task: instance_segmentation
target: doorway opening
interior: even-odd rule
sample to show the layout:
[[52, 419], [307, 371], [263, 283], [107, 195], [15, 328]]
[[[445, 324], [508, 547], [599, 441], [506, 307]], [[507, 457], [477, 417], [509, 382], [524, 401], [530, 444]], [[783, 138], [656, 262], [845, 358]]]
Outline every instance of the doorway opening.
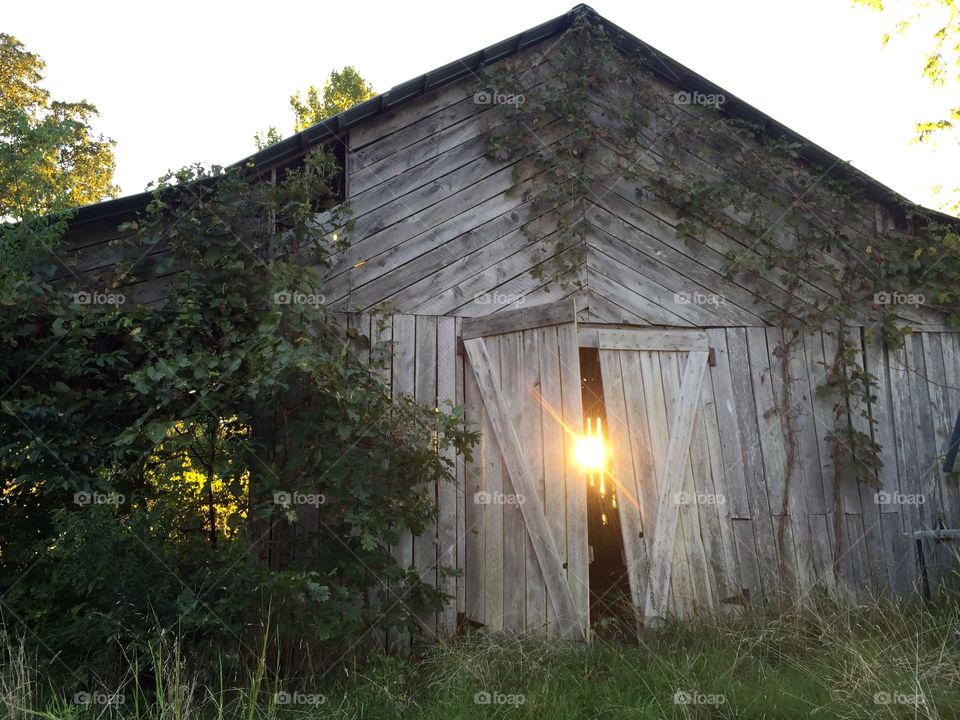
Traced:
[[[616, 484], [610, 470], [609, 457], [603, 457], [599, 463], [591, 462], [587, 471], [587, 509], [589, 554], [590, 622], [596, 633], [618, 635], [633, 622], [633, 611], [618, 506]], [[605, 440], [608, 436], [599, 355], [597, 348], [580, 348], [581, 392], [586, 436], [610, 449]]]

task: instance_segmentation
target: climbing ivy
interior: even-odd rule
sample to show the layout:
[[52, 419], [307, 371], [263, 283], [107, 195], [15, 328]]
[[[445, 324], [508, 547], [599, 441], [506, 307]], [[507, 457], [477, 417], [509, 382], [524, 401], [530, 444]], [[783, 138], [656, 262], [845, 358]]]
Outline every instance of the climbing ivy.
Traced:
[[490, 69], [477, 88], [493, 97], [522, 98], [522, 102], [495, 103], [484, 113], [487, 154], [492, 159], [514, 163], [515, 188], [530, 205], [525, 231], [545, 259], [532, 270], [537, 277], [564, 285], [579, 285], [591, 226], [587, 209], [592, 199], [630, 188], [633, 202], [673, 213], [675, 235], [692, 245], [719, 238], [736, 240], [743, 250], [726, 253], [725, 276], [752, 289], [759, 305], [754, 311], [782, 332], [772, 355], [778, 359], [778, 411], [788, 433], [785, 504], [797, 463], [796, 404], [789, 364], [809, 334], [822, 332], [836, 350], [824, 361], [824, 379], [815, 392], [833, 399], [834, 426], [826, 436], [838, 479], [877, 485], [882, 448], [876, 441], [870, 405], [876, 398], [877, 379], [864, 365], [861, 347], [878, 333], [888, 348], [899, 348], [910, 329], [901, 322], [890, 297], [912, 296], [924, 299], [923, 312], [960, 325], [960, 240], [955, 227], [891, 195], [893, 222], [873, 217], [874, 204], [840, 167], [820, 167], [805, 158], [802, 144], [725, 112], [722, 96], [698, 93], [692, 88], [671, 88], [651, 73], [652, 56], [618, 49], [601, 23], [585, 10], [556, 42]]
[[256, 167], [206, 170], [192, 166], [162, 179], [147, 206], [108, 253], [118, 261], [104, 274], [80, 271], [92, 258], [57, 246], [56, 257], [3, 276], [0, 367], [0, 588], [11, 629], [38, 640], [37, 650], [54, 674], [79, 685], [150, 656], [146, 645], [161, 633], [176, 632], [196, 657], [212, 651], [243, 664], [256, 658], [268, 627], [275, 664], [296, 673], [306, 661], [334, 664], [356, 652], [372, 627], [420, 627], [415, 614], [440, 608], [443, 595], [393, 558], [392, 547], [403, 533], [421, 533], [436, 512], [426, 487], [455, 479], [448, 447], [467, 454], [474, 434], [465, 430], [459, 409], [426, 407], [405, 396], [393, 399], [375, 362], [389, 352], [339, 323], [326, 306], [320, 274], [344, 244], [337, 231], [349, 223], [335, 193], [337, 168], [327, 153], [315, 152], [278, 182], [259, 181]]

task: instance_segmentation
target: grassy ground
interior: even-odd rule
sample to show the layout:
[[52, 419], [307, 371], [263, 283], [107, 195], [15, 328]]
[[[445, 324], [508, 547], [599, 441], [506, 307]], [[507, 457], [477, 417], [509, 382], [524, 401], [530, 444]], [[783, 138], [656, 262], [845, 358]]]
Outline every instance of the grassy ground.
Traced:
[[295, 686], [254, 676], [243, 688], [224, 688], [217, 682], [200, 682], [175, 671], [184, 665], [170, 661], [158, 702], [145, 702], [146, 693], [127, 683], [112, 706], [94, 691], [89, 705], [78, 704], [73, 697], [59, 698], [32, 675], [27, 658], [8, 660], [0, 673], [0, 716], [18, 720], [37, 717], [59, 720], [107, 717], [145, 720], [332, 718], [407, 718], [438, 720], [461, 718], [758, 718], [960, 718], [960, 613], [955, 609], [932, 611], [915, 605], [868, 610], [824, 609], [737, 621], [706, 621], [675, 626], [638, 644], [610, 638], [596, 640], [591, 646], [482, 635], [428, 648], [417, 658], [374, 657], [358, 667], [338, 669], [335, 678]]

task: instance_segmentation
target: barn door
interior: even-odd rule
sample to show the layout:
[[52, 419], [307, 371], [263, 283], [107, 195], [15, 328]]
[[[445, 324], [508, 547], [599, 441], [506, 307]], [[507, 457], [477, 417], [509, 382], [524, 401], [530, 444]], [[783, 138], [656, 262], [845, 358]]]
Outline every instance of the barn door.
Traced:
[[585, 639], [588, 633], [589, 596], [585, 481], [570, 461], [573, 434], [583, 429], [575, 304], [571, 301], [556, 303], [464, 321], [462, 335], [468, 365], [465, 381], [466, 404], [483, 431], [484, 441], [472, 472], [468, 473], [466, 563], [467, 617], [494, 629], [547, 632], [574, 639]]
[[611, 453], [612, 472], [616, 478], [625, 556], [634, 607], [641, 611], [648, 625], [665, 618], [678, 522], [679, 498], [689, 466], [688, 452], [708, 357], [707, 336], [700, 331], [598, 329], [582, 333], [587, 343], [598, 348]]

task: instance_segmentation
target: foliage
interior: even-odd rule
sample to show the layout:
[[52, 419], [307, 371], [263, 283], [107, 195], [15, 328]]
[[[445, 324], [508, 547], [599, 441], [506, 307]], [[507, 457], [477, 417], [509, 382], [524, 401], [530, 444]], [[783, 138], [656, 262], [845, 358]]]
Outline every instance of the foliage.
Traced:
[[[365, 81], [353, 66], [346, 66], [340, 71], [332, 70], [322, 89], [312, 85], [303, 94], [299, 91], [290, 97], [290, 104], [295, 116], [294, 132], [299, 132], [323, 120], [333, 116], [375, 96], [372, 85]], [[255, 141], [258, 151], [283, 139], [282, 135], [275, 127], [271, 127], [265, 134], [256, 133]]]
[[30, 52], [13, 36], [0, 33], [0, 219], [18, 219], [96, 202], [116, 195], [118, 189], [112, 182], [114, 167], [114, 141], [94, 133], [91, 124], [98, 114], [95, 106], [86, 102], [65, 102], [51, 99], [50, 93], [41, 87], [45, 63], [40, 57]]
[[[930, 48], [923, 61], [922, 74], [935, 87], [960, 87], [960, 8], [954, 0], [867, 0], [854, 0], [855, 3], [876, 11], [895, 13], [898, 17], [895, 25], [897, 34], [902, 35], [915, 31], [927, 21], [934, 18], [936, 28], [929, 40]], [[955, 104], [948, 109], [945, 117], [920, 121], [916, 125], [916, 139], [921, 142], [945, 135], [957, 140], [957, 124], [960, 120], [960, 104]], [[955, 215], [960, 214], [960, 188], [952, 188], [952, 198], [945, 203], [945, 210]], [[888, 33], [883, 36], [884, 45], [890, 41], [892, 36]]]
[[303, 97], [299, 91], [289, 100], [296, 117], [294, 130], [298, 132], [314, 124], [348, 109], [353, 106], [373, 97], [375, 93], [371, 85], [363, 79], [353, 66], [346, 66], [340, 71], [332, 70], [328, 79], [321, 90], [314, 86], [310, 86]]
[[[323, 303], [320, 271], [343, 245], [342, 229], [350, 223], [332, 188], [338, 170], [330, 157], [317, 151], [276, 185], [250, 180], [256, 168], [187, 168], [162, 180], [146, 209], [113, 250], [123, 258], [107, 276], [80, 275], [55, 278], [40, 266], [22, 270], [1, 287], [5, 311], [0, 318], [0, 385], [0, 593], [9, 616], [37, 639], [43, 662], [80, 685], [96, 673], [107, 678], [123, 653], [143, 653], [154, 629], [177, 629], [197, 658], [216, 651], [240, 664], [258, 653], [249, 644], [249, 628], [265, 628], [272, 615], [274, 662], [294, 671], [303, 662], [322, 665], [359, 651], [355, 647], [372, 627], [407, 626], [416, 633], [415, 612], [440, 607], [444, 598], [411, 569], [397, 566], [390, 549], [400, 532], [422, 530], [436, 511], [422, 487], [453, 480], [446, 447], [466, 453], [475, 434], [465, 431], [459, 410], [422, 406], [405, 396], [393, 400], [376, 368], [360, 361], [358, 351], [368, 340], [341, 329]], [[134, 302], [134, 292], [173, 272], [160, 301], [150, 306]], [[389, 348], [373, 348], [373, 358], [383, 357]]]
[[[960, 324], [960, 257], [957, 230], [894, 198], [900, 204], [878, 230], [872, 207], [843, 165], [823, 169], [810, 160], [803, 146], [724, 112], [722, 98], [690, 88], [669, 88], [653, 76], [648, 55], [620, 50], [589, 12], [584, 10], [545, 56], [526, 54], [492, 69], [477, 85], [475, 97], [497, 100], [482, 104], [487, 156], [513, 165], [515, 189], [525, 199], [529, 214], [524, 230], [533, 248], [539, 248], [544, 259], [532, 274], [563, 284], [578, 284], [592, 229], [590, 207], [608, 196], [648, 209], [696, 253], [702, 244], [740, 249], [727, 252], [725, 273], [732, 282], [751, 289], [759, 304], [753, 311], [782, 332], [773, 352], [778, 411], [791, 438], [796, 434], [797, 399], [793, 397], [792, 359], [804, 352], [804, 337], [821, 331], [826, 337], [825, 380], [816, 392], [833, 399], [835, 422], [827, 438], [838, 477], [836, 503], [842, 482], [876, 484], [881, 461], [870, 403], [876, 399], [876, 378], [863, 364], [863, 348], [878, 336], [892, 350], [900, 347], [908, 330], [887, 298], [894, 294], [925, 298], [922, 312], [939, 314], [948, 324]], [[797, 472], [797, 443], [786, 443], [786, 486]]]
[[[104, 696], [119, 694], [114, 717], [132, 720], [243, 717], [283, 720], [290, 718], [410, 718], [428, 720], [454, 718], [615, 718], [716, 717], [748, 720], [826, 718], [862, 719], [887, 718], [955, 718], [960, 710], [960, 646], [955, 635], [957, 608], [886, 604], [877, 609], [844, 609], [830, 606], [723, 621], [705, 618], [673, 627], [636, 645], [597, 638], [591, 645], [477, 634], [427, 648], [422, 657], [407, 659], [376, 655], [340, 674], [296, 679], [274, 676], [269, 665], [231, 683], [215, 672], [191, 667], [172, 639], [155, 640], [149, 660], [155, 681], [89, 687]], [[105, 714], [103, 706], [80, 707], [53, 696], [14, 642], [6, 650], [11, 660], [0, 681], [25, 708], [51, 713], [46, 717], [85, 720]]]

